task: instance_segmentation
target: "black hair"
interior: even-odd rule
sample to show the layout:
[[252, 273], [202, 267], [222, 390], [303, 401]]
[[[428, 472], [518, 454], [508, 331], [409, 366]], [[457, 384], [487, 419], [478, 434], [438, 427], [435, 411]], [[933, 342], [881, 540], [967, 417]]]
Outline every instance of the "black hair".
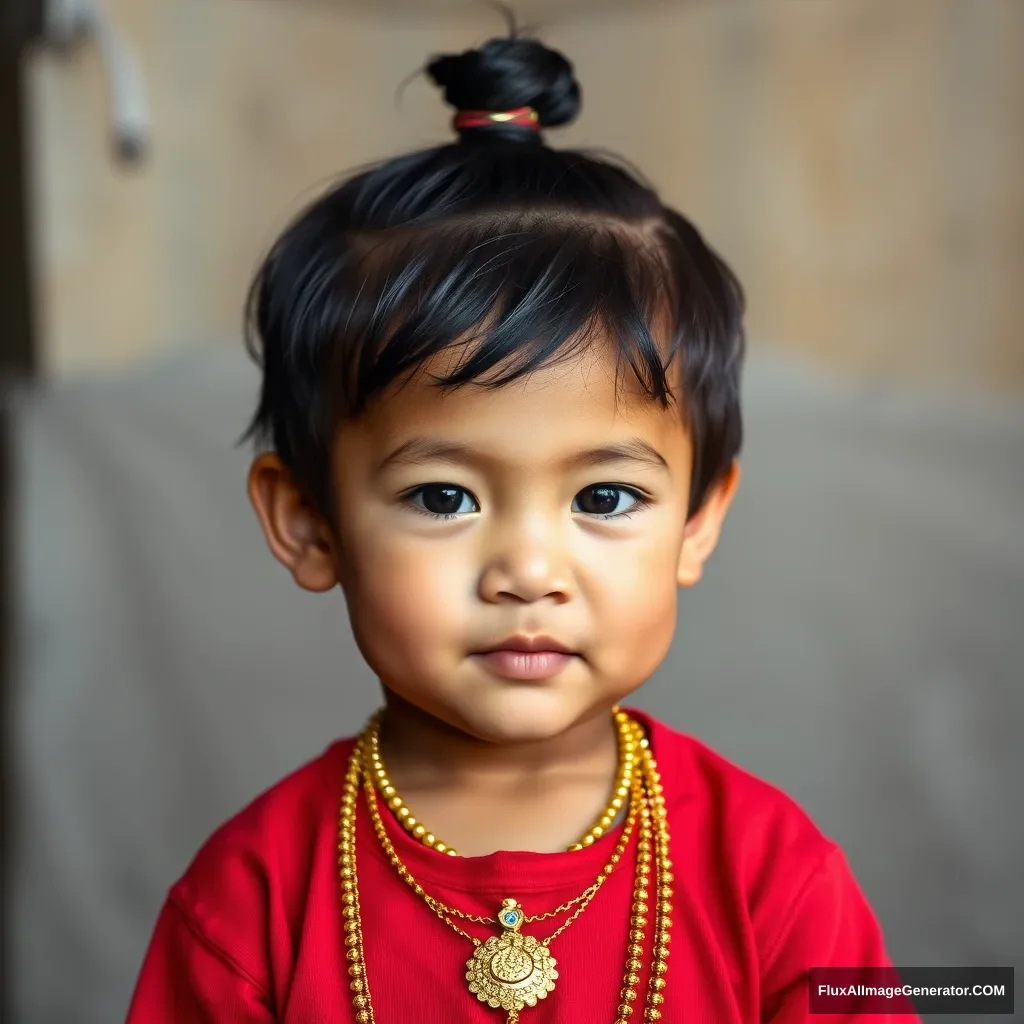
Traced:
[[620, 369], [628, 367], [649, 397], [667, 407], [680, 389], [680, 411], [692, 440], [695, 461], [688, 508], [696, 512], [739, 452], [742, 436], [739, 375], [744, 352], [743, 295], [738, 280], [687, 219], [663, 204], [653, 188], [619, 161], [589, 152], [551, 149], [543, 143], [542, 129], [570, 123], [579, 111], [581, 93], [568, 60], [536, 41], [512, 35], [459, 55], [440, 56], [425, 68], [455, 110], [498, 111], [533, 108], [536, 126], [498, 122], [463, 129], [455, 142], [386, 161], [342, 182], [310, 205], [278, 239], [256, 276], [249, 299], [247, 349], [264, 371], [259, 405], [245, 436], [274, 449], [311, 500], [333, 522], [330, 455], [336, 425], [359, 414], [389, 385], [409, 379], [433, 356], [456, 345], [460, 354], [450, 374], [432, 378], [439, 387], [501, 386], [548, 363], [572, 356], [597, 338], [614, 340]]

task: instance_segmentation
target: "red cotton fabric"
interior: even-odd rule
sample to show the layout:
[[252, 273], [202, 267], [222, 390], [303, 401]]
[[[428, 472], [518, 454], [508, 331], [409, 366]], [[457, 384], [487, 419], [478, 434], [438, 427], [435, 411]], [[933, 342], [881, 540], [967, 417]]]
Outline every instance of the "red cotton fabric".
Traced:
[[[878, 925], [839, 848], [821, 834], [795, 802], [694, 740], [634, 711], [646, 728], [663, 778], [674, 863], [674, 918], [662, 1020], [690, 1024], [897, 1022], [888, 1016], [808, 1016], [807, 970], [813, 966], [889, 966]], [[137, 984], [127, 1024], [343, 1024], [355, 1021], [343, 937], [337, 854], [338, 811], [351, 740], [344, 740], [271, 789], [216, 832], [167, 896]], [[474, 950], [407, 888], [384, 857], [361, 802], [357, 822], [357, 865], [368, 980], [377, 1024], [504, 1024], [504, 1014], [477, 1001], [467, 988], [464, 965]], [[449, 857], [423, 847], [390, 818], [388, 831], [400, 856], [428, 892], [465, 912], [494, 915], [503, 897], [516, 897], [528, 914], [543, 912], [581, 893], [597, 875], [618, 838], [611, 834], [583, 851], [552, 854], [501, 852], [478, 858]], [[636, 838], [586, 911], [550, 948], [560, 974], [554, 991], [536, 1007], [522, 1010], [521, 1024], [597, 1024], [614, 1022], [623, 978], [635, 859]], [[524, 926], [524, 932], [545, 938], [563, 918]], [[645, 984], [641, 985], [633, 1017], [642, 1019]], [[468, 925], [470, 932], [486, 938], [488, 926]]]

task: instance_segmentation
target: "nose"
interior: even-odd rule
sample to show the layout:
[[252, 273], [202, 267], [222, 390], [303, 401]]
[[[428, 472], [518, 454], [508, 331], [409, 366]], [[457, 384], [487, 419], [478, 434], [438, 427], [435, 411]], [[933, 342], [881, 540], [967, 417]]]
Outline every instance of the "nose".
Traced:
[[489, 539], [479, 586], [480, 598], [489, 604], [510, 601], [530, 603], [548, 599], [560, 604], [570, 600], [574, 590], [565, 534], [557, 525], [537, 517], [503, 528], [496, 528]]

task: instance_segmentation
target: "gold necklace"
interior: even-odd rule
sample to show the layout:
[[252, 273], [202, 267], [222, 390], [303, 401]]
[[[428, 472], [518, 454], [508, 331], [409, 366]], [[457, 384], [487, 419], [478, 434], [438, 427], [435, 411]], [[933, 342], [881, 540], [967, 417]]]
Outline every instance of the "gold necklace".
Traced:
[[[457, 933], [471, 942], [476, 950], [466, 965], [469, 990], [483, 1003], [508, 1011], [510, 1020], [517, 1020], [519, 1010], [534, 1005], [553, 991], [557, 977], [556, 963], [549, 950], [550, 943], [567, 929], [584, 911], [619, 861], [631, 837], [642, 803], [642, 790], [637, 786], [627, 823], [613, 853], [593, 884], [580, 895], [543, 914], [528, 917], [515, 899], [504, 899], [496, 918], [468, 914], [449, 906], [425, 892], [400, 859], [388, 836], [377, 806], [372, 782], [364, 781], [364, 787], [375, 831], [387, 856], [402, 878], [436, 915]], [[519, 933], [522, 924], [553, 917], [575, 906], [575, 912], [543, 942]], [[452, 916], [482, 923], [501, 925], [502, 933], [483, 941], [469, 934], [452, 920]]]
[[[368, 729], [366, 752], [367, 771], [379, 793], [406, 831], [426, 846], [440, 853], [457, 856], [456, 850], [436, 837], [427, 827], [414, 816], [397, 791], [384, 765], [379, 746], [379, 726], [382, 716], [380, 712], [372, 721], [377, 727]], [[615, 707], [613, 714], [619, 737], [619, 772], [609, 803], [593, 824], [576, 843], [567, 848], [571, 851], [579, 851], [591, 845], [608, 831], [628, 803], [635, 767], [634, 743], [628, 716], [623, 720], [618, 719], [619, 709]]]
[[[368, 759], [364, 758], [364, 787], [368, 809], [379, 841], [386, 855], [404, 881], [444, 920], [460, 934], [471, 941], [476, 941], [445, 917], [446, 913], [464, 920], [493, 925], [511, 926], [513, 920], [507, 915], [499, 914], [498, 918], [469, 914], [447, 906], [425, 893], [405, 867], [390, 840], [380, 814], [374, 787], [369, 781], [366, 765]], [[611, 856], [593, 884], [578, 896], [546, 913], [524, 917], [520, 923], [530, 923], [554, 917], [580, 902], [589, 901], [615, 868], [629, 843], [640, 808], [643, 795], [642, 787], [631, 777], [631, 799], [622, 833]], [[634, 760], [643, 738], [642, 729], [626, 717], [622, 723], [616, 722], [620, 730], [625, 755], [630, 761]], [[372, 750], [379, 722], [374, 720], [367, 730], [362, 742]], [[560, 934], [582, 911], [582, 907], [556, 934]]]
[[[625, 969], [615, 1024], [628, 1024], [637, 997], [648, 917], [651, 885], [655, 887], [654, 915], [655, 923], [650, 969], [643, 1021], [660, 1020], [669, 950], [673, 890], [668, 831], [663, 790], [652, 754], [639, 726], [617, 710], [616, 721], [628, 720], [637, 739], [641, 772], [634, 790], [640, 829]], [[499, 912], [504, 933], [481, 943], [447, 920], [448, 924], [475, 943], [476, 949], [467, 966], [467, 981], [479, 1000], [508, 1011], [507, 1024], [518, 1021], [520, 1010], [546, 996], [553, 989], [557, 973], [546, 944], [518, 931], [527, 919], [516, 901], [507, 899]], [[348, 765], [339, 821], [339, 852], [346, 954], [357, 1024], [376, 1024], [367, 979], [358, 890], [355, 823], [361, 785], [372, 798], [374, 787], [364, 767], [364, 746], [373, 721], [356, 744]], [[420, 896], [427, 896], [399, 859], [399, 874]], [[583, 912], [581, 907], [555, 935], [563, 931]], [[534, 919], [559, 913], [557, 909]], [[490, 952], [501, 948], [500, 957]], [[583, 900], [581, 896], [563, 907]], [[455, 911], [456, 916], [475, 919]]]

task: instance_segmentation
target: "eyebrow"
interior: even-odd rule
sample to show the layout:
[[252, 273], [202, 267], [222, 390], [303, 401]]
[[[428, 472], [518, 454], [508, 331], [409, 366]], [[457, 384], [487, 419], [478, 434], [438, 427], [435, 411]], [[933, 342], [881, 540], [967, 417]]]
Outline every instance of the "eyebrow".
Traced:
[[[484, 464], [497, 461], [471, 446], [441, 439], [418, 437], [404, 442], [387, 455], [377, 466], [378, 473], [391, 466], [398, 465], [413, 465], [431, 461], [448, 461], [472, 464]], [[668, 471], [669, 466], [665, 458], [648, 442], [641, 438], [634, 438], [621, 442], [597, 447], [576, 453], [564, 461], [569, 465], [595, 466], [621, 462], [629, 462]]]

